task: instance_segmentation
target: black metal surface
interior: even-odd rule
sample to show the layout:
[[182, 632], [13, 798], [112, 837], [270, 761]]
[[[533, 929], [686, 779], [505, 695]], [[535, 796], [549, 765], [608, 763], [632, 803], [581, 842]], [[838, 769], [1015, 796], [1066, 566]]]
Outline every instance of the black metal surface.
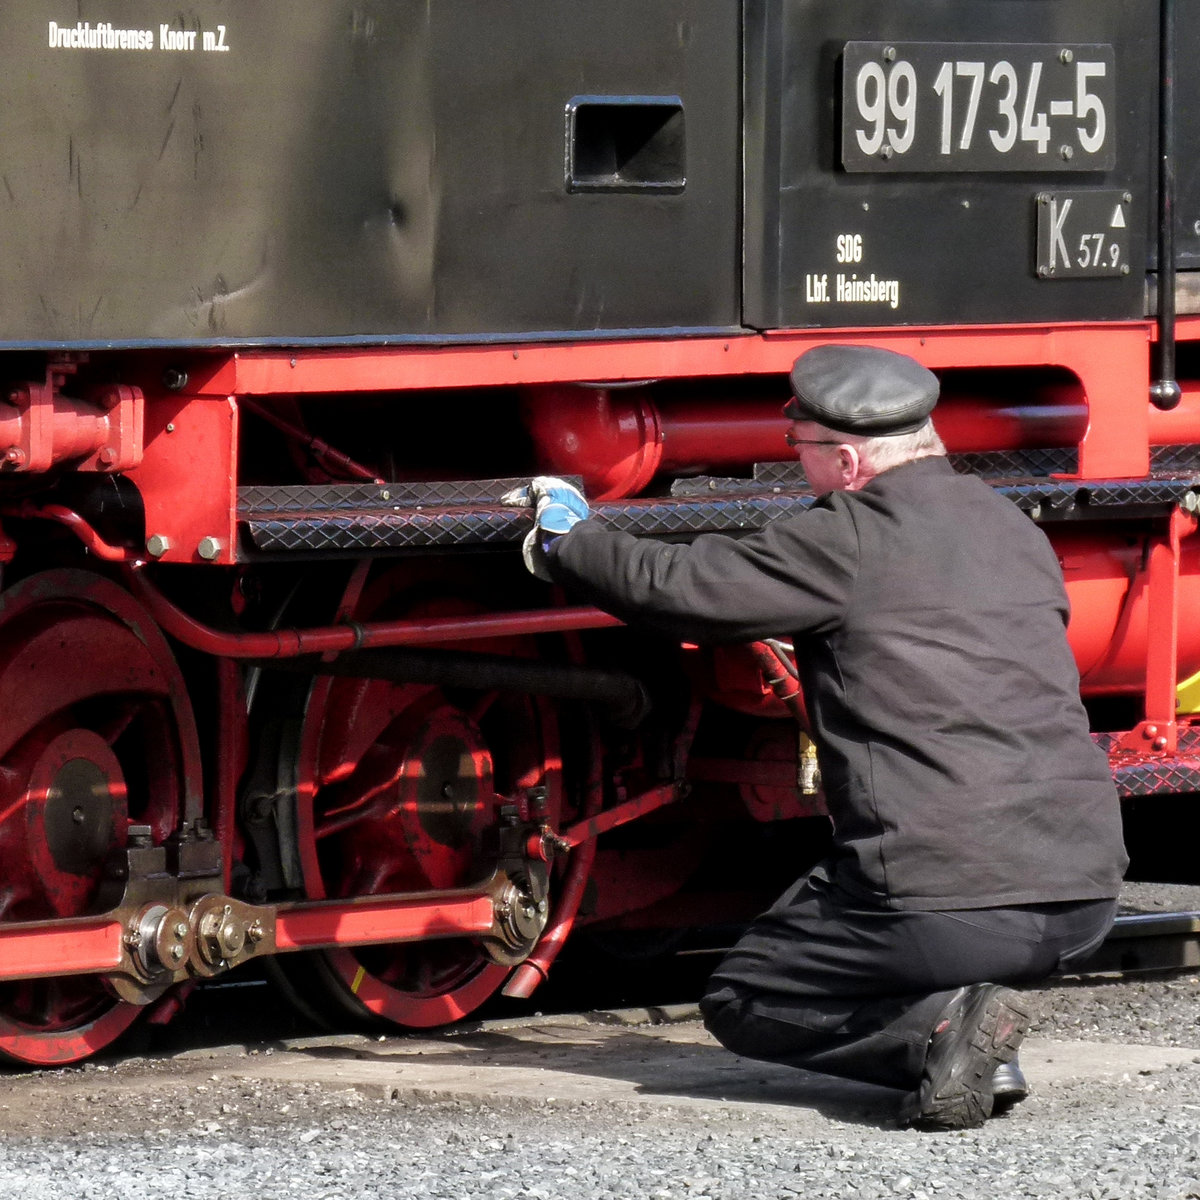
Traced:
[[[566, 5], [553, 0], [392, 0], [387, 3], [199, 0], [180, 9], [145, 0], [30, 2], [0, 6], [0, 42], [15, 68], [0, 78], [5, 253], [0, 260], [0, 344], [82, 344], [322, 339], [369, 340], [587, 331], [731, 327], [738, 325], [740, 158], [739, 6], [724, 0], [607, 0], [604, 4]], [[568, 105], [588, 99], [583, 129], [568, 129]], [[585, 175], [575, 193], [568, 186], [568, 149]], [[606, 154], [618, 181], [631, 186], [604, 186]], [[150, 48], [120, 48], [128, 29]], [[647, 110], [662, 102], [662, 126]]]
[[[529, 511], [502, 505], [499, 498], [519, 480], [493, 480], [431, 485], [333, 485], [323, 488], [246, 488], [240, 490], [240, 518], [253, 549], [264, 552], [323, 552], [514, 545], [528, 532]], [[692, 488], [664, 498], [603, 502], [592, 506], [594, 516], [613, 528], [639, 535], [683, 539], [706, 532], [742, 533], [761, 528], [771, 521], [801, 511], [814, 503], [797, 465], [777, 464], [762, 473], [773, 480], [742, 481], [742, 490], [734, 490], [735, 481], [718, 480], [712, 489], [693, 480]], [[1046, 478], [993, 481], [993, 486], [1038, 521], [1085, 520], [1102, 514], [1107, 521], [1163, 515], [1176, 505], [1196, 502], [1197, 482], [1192, 476], [1077, 483]]]
[[[746, 17], [746, 242], [745, 311], [748, 324], [769, 328], [780, 325], [848, 326], [1141, 317], [1148, 229], [1151, 225], [1150, 139], [1157, 94], [1157, 3], [1153, 0], [1006, 0], [964, 0], [952, 5], [932, 5], [916, 0], [747, 0]], [[989, 60], [986, 47], [999, 43], [1111, 45], [1114, 49], [1115, 97], [1107, 117], [1116, 164], [1080, 174], [1061, 154], [1071, 140], [1053, 142], [1062, 169], [1003, 172], [982, 168], [967, 172], [899, 171], [894, 156], [872, 172], [842, 168], [844, 46], [859, 40], [895, 47], [913, 43], [953, 44], [947, 61]], [[1130, 194], [1129, 273], [1101, 279], [1042, 280], [1036, 272], [1036, 196], [1041, 192], [1070, 191], [1085, 186]], [[886, 125], [903, 131], [893, 112]], [[1067, 128], [1065, 117], [1053, 126], [1056, 134]]]
[[[1142, 265], [1155, 256], [1157, 185], [1153, 168], [1160, 0], [893, 0], [663, 0], [564, 5], [553, 0], [394, 0], [389, 4], [201, 1], [169, 12], [148, 0], [81, 0], [69, 7], [34, 0], [0, 7], [0, 39], [20, 69], [0, 79], [6, 253], [0, 264], [0, 344], [66, 346], [483, 340], [766, 327], [1107, 319], [1142, 315]], [[1130, 193], [1129, 275], [1048, 281], [1037, 278], [1037, 194]], [[887, 52], [880, 70], [911, 62], [920, 130], [902, 153], [843, 156], [843, 129], [874, 136], [873, 93], [856, 91], [862, 55]], [[1200, 75], [1176, 73], [1176, 260], [1200, 268]], [[882, 137], [892, 150], [905, 142], [902, 85], [883, 106]], [[1200, 36], [1196, 5], [1176, 5], [1176, 44], [1189, 48]], [[963, 145], [974, 61], [984, 65], [974, 136]], [[1073, 257], [1093, 226], [1061, 226]], [[934, 89], [943, 63], [952, 63], [949, 107]], [[1006, 88], [1012, 78], [1017, 134], [1009, 150]], [[950, 152], [942, 153], [943, 112], [950, 114]], [[1027, 109], [1035, 64], [1041, 90]], [[1105, 72], [1080, 76], [1089, 61]]]

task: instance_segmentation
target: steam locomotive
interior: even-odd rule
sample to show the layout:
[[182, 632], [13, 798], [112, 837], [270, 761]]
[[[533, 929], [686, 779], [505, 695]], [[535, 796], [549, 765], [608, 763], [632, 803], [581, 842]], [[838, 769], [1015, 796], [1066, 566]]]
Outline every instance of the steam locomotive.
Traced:
[[577, 478], [603, 522], [652, 537], [753, 529], [812, 502], [783, 434], [788, 369], [801, 351], [827, 341], [874, 344], [914, 355], [942, 378], [936, 423], [958, 466], [985, 475], [1049, 533], [1063, 566], [1085, 701], [1125, 797], [1200, 791], [1200, 545], [1200, 78], [1175, 78], [1175, 64], [1200, 43], [1200, 11], [1172, 0], [434, 0], [197, 0], [182, 10], [146, 0], [14, 0], [0, 8], [0, 237], [0, 1054], [28, 1064], [68, 1063], [103, 1049], [139, 1019], [166, 1021], [195, 984], [258, 961], [309, 1011], [421, 1027], [457, 1020], [496, 994], [530, 995], [569, 937], [623, 930], [655, 935], [752, 910], [824, 835], [823, 803], [791, 646], [778, 641], [715, 649], [665, 644], [530, 579], [518, 553], [530, 516], [499, 498], [534, 472]]

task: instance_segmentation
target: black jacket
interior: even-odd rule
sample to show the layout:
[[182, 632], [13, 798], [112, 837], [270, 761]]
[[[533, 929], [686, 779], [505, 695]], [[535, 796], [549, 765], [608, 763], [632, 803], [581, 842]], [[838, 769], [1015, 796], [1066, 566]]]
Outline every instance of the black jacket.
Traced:
[[1117, 799], [1105, 756], [1092, 742], [1078, 692], [1078, 674], [1064, 634], [1068, 611], [1059, 565], [1044, 535], [1013, 505], [976, 477], [957, 475], [944, 457], [920, 459], [880, 474], [859, 492], [831, 492], [808, 511], [743, 538], [706, 534], [687, 546], [645, 541], [584, 521], [550, 547], [550, 570], [570, 591], [617, 615], [680, 639], [702, 642], [742, 641], [789, 633], [793, 636], [834, 829], [833, 878], [843, 889], [897, 909], [954, 909], [1113, 897], [1126, 865]]

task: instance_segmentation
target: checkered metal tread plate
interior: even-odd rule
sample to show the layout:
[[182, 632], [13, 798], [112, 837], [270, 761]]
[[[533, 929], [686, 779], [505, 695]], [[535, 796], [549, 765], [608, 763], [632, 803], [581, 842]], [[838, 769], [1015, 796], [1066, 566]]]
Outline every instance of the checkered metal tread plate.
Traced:
[[[524, 478], [400, 484], [342, 484], [319, 487], [242, 488], [239, 493], [239, 513], [254, 548], [264, 552], [331, 552], [508, 545], [520, 540], [529, 527], [529, 512], [500, 504], [502, 494], [528, 481]], [[711, 532], [747, 532], [812, 505], [813, 497], [790, 479], [775, 483], [742, 481], [743, 490], [736, 490], [728, 480], [710, 488], [682, 488], [665, 498], [602, 502], [593, 506], [594, 515], [610, 527], [643, 536], [679, 537]], [[1140, 515], [1180, 503], [1193, 492], [1191, 476], [1128, 481], [1005, 480], [992, 484], [1025, 511], [1043, 520], [1080, 518], [1102, 508], [1111, 516]]]
[[1111, 759], [1114, 780], [1122, 798], [1156, 795], [1200, 792], [1200, 726], [1181, 723], [1178, 728], [1176, 753], [1169, 757], [1151, 753], [1141, 754], [1125, 751], [1114, 754], [1120, 733], [1093, 733], [1093, 740]]
[[1151, 447], [1151, 470], [1176, 474], [1190, 473], [1200, 478], [1200, 446], [1183, 444]]
[[1162, 794], [1200, 793], [1200, 758], [1175, 758], [1152, 760], [1148, 758], [1128, 763], [1123, 762], [1114, 767], [1113, 775], [1120, 795], [1124, 798], [1138, 797]]

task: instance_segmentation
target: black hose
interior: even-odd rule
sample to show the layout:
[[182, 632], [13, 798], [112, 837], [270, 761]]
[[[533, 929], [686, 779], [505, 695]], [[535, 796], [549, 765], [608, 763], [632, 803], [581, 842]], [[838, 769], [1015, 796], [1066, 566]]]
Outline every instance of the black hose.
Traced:
[[502, 690], [598, 704], [612, 723], [631, 730], [645, 718], [651, 707], [647, 691], [638, 679], [625, 673], [497, 655], [476, 654], [432, 649], [385, 648], [346, 652], [327, 662], [311, 656], [288, 660], [272, 659], [257, 663], [265, 668], [319, 675], [375, 679], [481, 691]]

